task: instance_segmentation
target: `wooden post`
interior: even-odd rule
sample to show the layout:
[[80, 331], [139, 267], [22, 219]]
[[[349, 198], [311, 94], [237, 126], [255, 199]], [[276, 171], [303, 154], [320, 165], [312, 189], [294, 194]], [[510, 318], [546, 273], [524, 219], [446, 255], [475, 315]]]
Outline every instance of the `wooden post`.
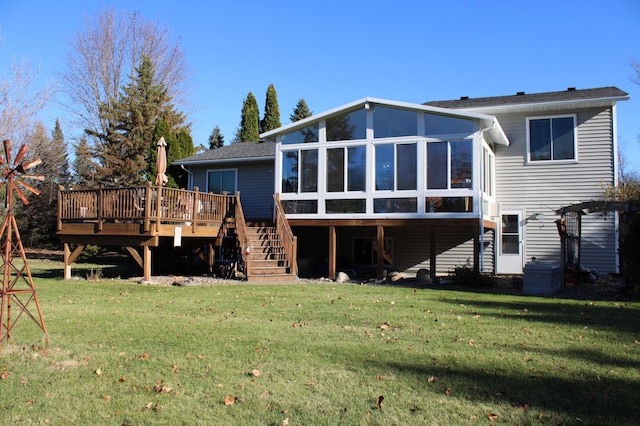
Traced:
[[437, 258], [436, 247], [437, 249], [436, 241], [437, 235], [435, 226], [432, 225], [430, 229], [430, 276], [431, 282], [434, 283], [436, 279]]
[[192, 210], [191, 214], [192, 218], [192, 233], [196, 233], [196, 227], [198, 216], [197, 218], [198, 213], [199, 197], [199, 189], [198, 187], [194, 187], [195, 194], [193, 195]]
[[143, 271], [143, 280], [146, 281], [150, 281], [151, 279], [151, 251], [149, 246], [144, 244], [143, 249], [143, 264], [144, 262]]
[[103, 226], [103, 212], [104, 202], [102, 190], [102, 184], [100, 184], [98, 188], [97, 198], [97, 202], [98, 230], [102, 232]]
[[68, 243], [64, 243], [64, 253], [63, 257], [64, 265], [63, 277], [66, 281], [67, 280], [71, 279], [71, 266], [69, 261], [70, 253], [70, 248]]
[[480, 243], [479, 226], [474, 233], [473, 244], [473, 272], [475, 273], [479, 273], [480, 271]]
[[384, 271], [383, 272], [384, 262], [384, 228], [382, 225], [378, 225], [377, 228], [377, 279], [382, 279]]
[[329, 237], [328, 272], [328, 278], [335, 279], [337, 275], [337, 243], [336, 228], [334, 225], [330, 225], [328, 229], [329, 231]]
[[68, 243], [64, 243], [64, 279], [71, 279], [71, 266], [83, 251], [86, 245], [79, 245], [75, 248], [73, 252], [71, 252]]
[[58, 208], [57, 227], [57, 231], [60, 231], [62, 228], [62, 218], [61, 220], [62, 214], [62, 196], [61, 191], [65, 188], [59, 184], [58, 189]]
[[144, 219], [144, 231], [147, 232], [150, 230], [151, 210], [151, 204], [152, 192], [151, 183], [147, 180], [145, 191]]

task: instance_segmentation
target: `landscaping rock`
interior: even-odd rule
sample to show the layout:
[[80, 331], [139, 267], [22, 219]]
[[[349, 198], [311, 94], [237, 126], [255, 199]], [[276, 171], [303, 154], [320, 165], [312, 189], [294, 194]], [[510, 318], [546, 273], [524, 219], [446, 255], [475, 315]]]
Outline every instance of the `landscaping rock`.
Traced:
[[350, 277], [345, 273], [343, 272], [339, 272], [336, 278], [336, 282], [339, 283], [345, 283], [349, 281], [350, 281]]
[[421, 284], [430, 283], [431, 280], [430, 275], [430, 271], [426, 269], [421, 269], [417, 271], [416, 276], [416, 281]]

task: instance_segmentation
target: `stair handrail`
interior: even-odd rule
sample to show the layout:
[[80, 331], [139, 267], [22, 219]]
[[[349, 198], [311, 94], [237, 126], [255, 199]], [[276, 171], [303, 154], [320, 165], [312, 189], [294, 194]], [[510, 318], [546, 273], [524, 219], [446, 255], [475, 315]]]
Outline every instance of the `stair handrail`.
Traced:
[[276, 231], [276, 233], [280, 241], [285, 252], [286, 257], [290, 264], [290, 270], [293, 275], [297, 276], [297, 238], [293, 233], [287, 219], [278, 194], [273, 194], [275, 207], [274, 212], [274, 224]]
[[250, 257], [248, 235], [247, 227], [240, 199], [240, 191], [236, 192], [233, 212], [228, 212], [234, 217], [236, 229], [237, 240], [240, 245], [239, 249], [240, 255], [243, 261], [245, 269], [245, 277], [248, 279], [250, 275]]

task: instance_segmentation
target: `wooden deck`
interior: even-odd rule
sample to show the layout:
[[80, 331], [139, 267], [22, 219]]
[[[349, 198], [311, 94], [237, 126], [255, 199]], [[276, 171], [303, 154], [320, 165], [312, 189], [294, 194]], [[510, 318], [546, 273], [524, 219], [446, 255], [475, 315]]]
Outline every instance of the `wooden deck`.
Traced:
[[[162, 237], [171, 238], [176, 243], [197, 239], [212, 246], [225, 230], [225, 218], [235, 217], [235, 211], [239, 201], [239, 194], [233, 195], [206, 193], [171, 188], [148, 186], [69, 190], [59, 189], [57, 232], [64, 246], [65, 279], [71, 278], [71, 264], [75, 261], [86, 245], [90, 244], [102, 246], [124, 246], [143, 269], [144, 280], [149, 280], [151, 273], [151, 247], [158, 247]], [[70, 244], [78, 245], [71, 253]]]

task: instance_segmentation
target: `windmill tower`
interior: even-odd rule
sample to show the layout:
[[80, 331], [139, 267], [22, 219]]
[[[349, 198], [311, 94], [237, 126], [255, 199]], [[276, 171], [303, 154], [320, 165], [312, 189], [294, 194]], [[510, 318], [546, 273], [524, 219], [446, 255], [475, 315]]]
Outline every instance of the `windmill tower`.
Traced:
[[[44, 176], [27, 174], [29, 170], [41, 163], [39, 158], [26, 160], [25, 155], [28, 150], [28, 146], [22, 144], [14, 160], [12, 156], [12, 144], [10, 140], [4, 140], [4, 157], [0, 156], [0, 188], [4, 187], [6, 192], [5, 203], [7, 213], [0, 229], [0, 242], [1, 246], [3, 279], [0, 297], [0, 352], [4, 340], [9, 342], [12, 330], [18, 320], [23, 316], [30, 318], [42, 329], [48, 346], [49, 341], [36, 292], [14, 215], [14, 194], [18, 196], [25, 205], [29, 203], [22, 189], [39, 195], [40, 191], [23, 181], [27, 178], [44, 182]], [[33, 303], [38, 314], [31, 313], [30, 308]]]

